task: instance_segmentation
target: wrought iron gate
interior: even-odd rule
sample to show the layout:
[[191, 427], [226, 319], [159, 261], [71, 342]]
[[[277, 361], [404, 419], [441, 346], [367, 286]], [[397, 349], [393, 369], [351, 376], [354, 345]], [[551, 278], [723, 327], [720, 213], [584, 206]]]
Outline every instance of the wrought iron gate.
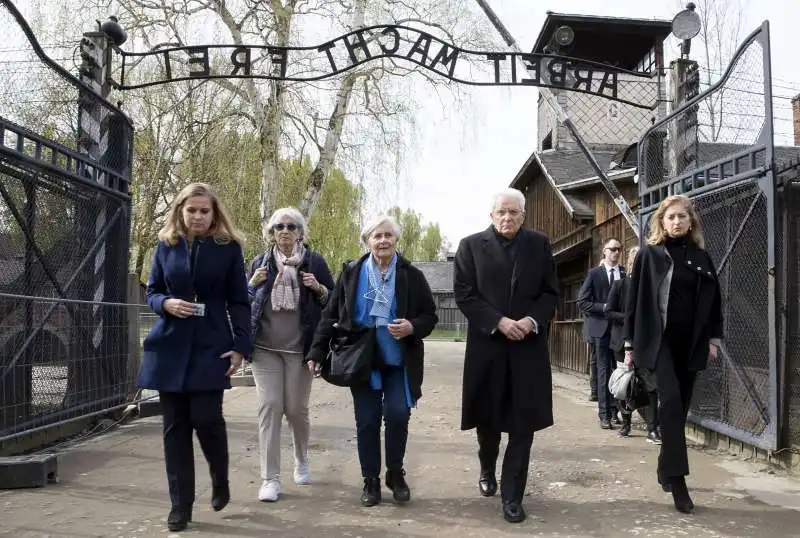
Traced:
[[[132, 378], [128, 364], [128, 311], [125, 304], [130, 209], [129, 186], [133, 130], [129, 118], [48, 57], [13, 4], [4, 1], [0, 3], [0, 27], [4, 32], [4, 42], [15, 44], [0, 66], [0, 340], [0, 441], [68, 420], [102, 412], [131, 400]], [[99, 140], [107, 151], [99, 155], [86, 153], [87, 139]], [[88, 126], [87, 111], [103, 120]]]
[[[780, 255], [776, 241], [776, 193], [774, 173], [773, 111], [768, 21], [764, 23], [743, 42], [719, 81], [653, 126], [639, 144], [641, 219], [642, 237], [646, 237], [649, 220], [659, 203], [670, 194], [685, 194], [693, 199], [706, 235], [707, 248], [716, 265], [722, 290], [725, 339], [720, 357], [698, 379], [689, 421], [766, 450], [775, 450], [779, 445], [777, 320], [776, 315], [776, 271]], [[683, 133], [682, 155], [666, 152], [664, 142], [668, 134]]]

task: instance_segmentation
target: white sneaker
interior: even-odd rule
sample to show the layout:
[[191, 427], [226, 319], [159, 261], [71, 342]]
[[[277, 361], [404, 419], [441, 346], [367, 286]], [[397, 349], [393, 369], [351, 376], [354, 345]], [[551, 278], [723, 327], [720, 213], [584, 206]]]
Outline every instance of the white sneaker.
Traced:
[[294, 478], [296, 485], [308, 485], [311, 483], [310, 474], [308, 463], [295, 463]]
[[266, 502], [273, 502], [277, 501], [281, 493], [280, 482], [274, 479], [272, 480], [264, 480], [259, 490], [258, 497], [259, 501]]

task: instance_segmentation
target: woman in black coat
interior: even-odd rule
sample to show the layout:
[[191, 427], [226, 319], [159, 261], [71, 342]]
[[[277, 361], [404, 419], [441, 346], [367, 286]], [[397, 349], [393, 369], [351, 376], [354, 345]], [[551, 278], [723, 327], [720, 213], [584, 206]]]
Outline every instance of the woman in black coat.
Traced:
[[375, 328], [377, 364], [373, 364], [368, 382], [351, 388], [354, 403], [358, 452], [364, 484], [361, 502], [363, 506], [374, 506], [381, 501], [380, 479], [381, 455], [380, 430], [382, 417], [385, 423], [386, 467], [386, 486], [392, 491], [395, 502], [407, 502], [410, 498], [410, 490], [406, 482], [403, 464], [407, 441], [410, 410], [420, 398], [423, 377], [424, 339], [432, 332], [438, 320], [433, 296], [423, 273], [395, 251], [401, 230], [394, 217], [379, 217], [365, 227], [361, 239], [370, 252], [357, 261], [345, 264], [320, 321], [310, 350], [306, 358], [309, 368], [314, 370], [326, 360], [332, 339], [339, 334], [370, 327]]
[[659, 418], [662, 440], [657, 472], [659, 482], [665, 490], [672, 492], [675, 507], [679, 512], [690, 513], [694, 506], [685, 482], [689, 469], [685, 433], [685, 425], [697, 373], [705, 368], [709, 359], [716, 360], [723, 335], [723, 324], [720, 287], [711, 257], [704, 249], [704, 236], [691, 201], [687, 196], [675, 195], [664, 199], [651, 219], [647, 243], [636, 258], [630, 277], [631, 292], [628, 296], [624, 332], [626, 360], [632, 359], [638, 368], [646, 368], [654, 373], [659, 399]]
[[[610, 347], [614, 352], [617, 363], [625, 362], [624, 343], [623, 338], [625, 314], [625, 307], [630, 290], [630, 279], [626, 277], [614, 281], [609, 291], [606, 306], [606, 316], [611, 322]], [[656, 444], [661, 444], [661, 438], [657, 426], [657, 406], [658, 400], [652, 376], [647, 370], [638, 369], [636, 373], [644, 382], [648, 389], [649, 395], [649, 403], [644, 413], [639, 409], [640, 414], [646, 419], [648, 431], [647, 441]], [[630, 437], [632, 409], [627, 409], [624, 402], [620, 402], [618, 406], [622, 416], [623, 424], [618, 434], [622, 437]], [[634, 246], [628, 250], [626, 267], [633, 267], [639, 248]], [[630, 360], [626, 365], [630, 368], [635, 366]]]

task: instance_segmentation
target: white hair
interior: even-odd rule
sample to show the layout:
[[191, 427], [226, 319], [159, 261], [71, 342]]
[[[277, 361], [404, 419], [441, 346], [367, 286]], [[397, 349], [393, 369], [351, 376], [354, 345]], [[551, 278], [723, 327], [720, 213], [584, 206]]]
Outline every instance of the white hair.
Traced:
[[363, 245], [368, 248], [369, 246], [368, 241], [373, 232], [382, 225], [387, 224], [391, 225], [392, 231], [396, 238], [399, 238], [402, 232], [402, 228], [395, 217], [388, 215], [380, 215], [367, 221], [367, 222], [362, 229], [360, 238]]
[[307, 232], [307, 226], [305, 218], [299, 210], [293, 207], [284, 207], [276, 210], [271, 216], [268, 222], [268, 229], [270, 232], [270, 236], [274, 239], [273, 227], [285, 218], [289, 219], [297, 225], [300, 238], [302, 240], [304, 239]]
[[511, 188], [507, 188], [497, 192], [493, 195], [491, 211], [494, 211], [496, 207], [497, 203], [500, 198], [511, 198], [518, 202], [520, 211], [525, 212], [526, 200], [522, 192], [517, 189]]

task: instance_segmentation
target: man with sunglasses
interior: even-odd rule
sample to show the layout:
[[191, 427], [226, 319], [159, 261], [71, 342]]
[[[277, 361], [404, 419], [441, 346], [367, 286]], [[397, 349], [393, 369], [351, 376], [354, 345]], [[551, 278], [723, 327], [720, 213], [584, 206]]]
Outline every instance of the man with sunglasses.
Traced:
[[615, 239], [611, 239], [603, 246], [603, 258], [600, 265], [590, 270], [579, 292], [578, 305], [585, 315], [586, 332], [592, 340], [596, 357], [598, 408], [600, 427], [604, 429], [613, 429], [612, 423], [621, 424], [617, 416], [616, 405], [608, 389], [609, 377], [615, 366], [614, 354], [609, 347], [611, 326], [606, 316], [606, 303], [609, 291], [613, 282], [625, 276], [625, 270], [619, 263], [621, 252], [621, 243]]

